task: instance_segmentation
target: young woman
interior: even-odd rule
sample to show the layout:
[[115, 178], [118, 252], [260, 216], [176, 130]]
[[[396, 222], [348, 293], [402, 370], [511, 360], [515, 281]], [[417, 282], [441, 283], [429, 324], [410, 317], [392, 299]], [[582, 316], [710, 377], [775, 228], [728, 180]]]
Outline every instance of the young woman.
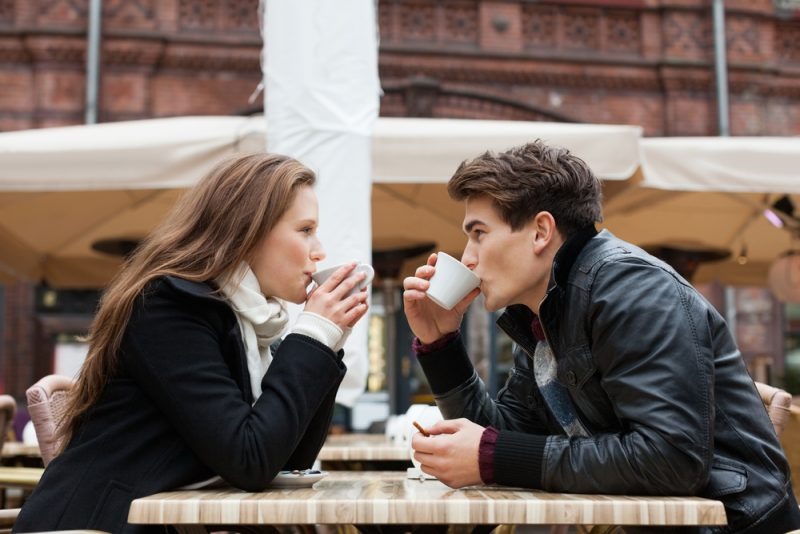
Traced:
[[[132, 499], [168, 489], [202, 486], [220, 478], [231, 485], [251, 492], [265, 488], [280, 470], [310, 468], [325, 440], [339, 383], [345, 374], [341, 347], [351, 327], [367, 313], [366, 291], [346, 296], [365, 277], [348, 264], [307, 295], [316, 263], [326, 255], [317, 237], [318, 205], [313, 189], [315, 174], [297, 161], [283, 156], [259, 154], [236, 157], [221, 164], [185, 196], [165, 222], [146, 239], [107, 289], [90, 332], [90, 352], [79, 376], [62, 428], [66, 447], [50, 464], [16, 520], [15, 531], [85, 529], [132, 533], [149, 532], [146, 527], [126, 524]], [[305, 303], [304, 311], [277, 349], [276, 344], [288, 325], [285, 302]]]

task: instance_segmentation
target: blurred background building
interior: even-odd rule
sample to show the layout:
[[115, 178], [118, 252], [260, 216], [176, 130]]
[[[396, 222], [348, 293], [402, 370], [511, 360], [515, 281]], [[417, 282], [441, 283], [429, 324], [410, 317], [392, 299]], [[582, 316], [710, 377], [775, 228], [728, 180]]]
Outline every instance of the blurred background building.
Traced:
[[[713, 0], [382, 0], [378, 2], [380, 41], [381, 115], [399, 117], [471, 118], [641, 125], [646, 136], [698, 136], [720, 134]], [[0, 0], [0, 131], [80, 124], [91, 115], [101, 122], [184, 115], [249, 114], [259, 111], [254, 94], [261, 80], [258, 0], [103, 0], [96, 72], [88, 67], [90, 0]], [[726, 88], [730, 135], [800, 135], [800, 5], [790, 0], [726, 0], [725, 11]], [[73, 373], [82, 356], [76, 337], [86, 332], [100, 291], [54, 289], [24, 281], [0, 285], [0, 389], [21, 399], [27, 386], [48, 372]], [[699, 287], [729, 321], [756, 379], [782, 383], [800, 393], [800, 376], [784, 372], [784, 361], [793, 362], [800, 374], [800, 306], [780, 304], [765, 287], [731, 287], [714, 282]], [[485, 327], [492, 317], [472, 311], [469, 342], [491, 389], [503, 384], [511, 344]], [[384, 335], [391, 306], [376, 290], [371, 345], [372, 373], [368, 388], [379, 393], [387, 388]], [[398, 321], [395, 336], [402, 393], [398, 406], [426, 399], [424, 382], [416, 378], [402, 321]], [[86, 103], [87, 85], [96, 79], [96, 107]]]

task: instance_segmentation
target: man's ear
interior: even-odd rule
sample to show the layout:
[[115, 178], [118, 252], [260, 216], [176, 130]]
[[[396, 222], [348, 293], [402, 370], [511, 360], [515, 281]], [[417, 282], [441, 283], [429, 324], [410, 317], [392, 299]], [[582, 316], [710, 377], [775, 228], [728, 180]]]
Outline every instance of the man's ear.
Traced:
[[536, 254], [540, 254], [547, 249], [551, 242], [558, 239], [558, 232], [555, 220], [551, 213], [547, 211], [540, 211], [529, 224], [533, 241], [533, 249]]

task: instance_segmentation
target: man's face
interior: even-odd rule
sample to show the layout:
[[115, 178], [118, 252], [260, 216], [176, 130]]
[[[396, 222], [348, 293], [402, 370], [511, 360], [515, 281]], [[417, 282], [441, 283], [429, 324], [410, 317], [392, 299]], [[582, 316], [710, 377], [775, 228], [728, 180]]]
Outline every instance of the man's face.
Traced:
[[491, 312], [513, 304], [525, 304], [536, 313], [547, 288], [552, 262], [552, 255], [541, 253], [541, 246], [537, 246], [537, 240], [541, 240], [541, 230], [535, 218], [518, 231], [512, 231], [511, 226], [504, 222], [493, 206], [490, 199], [483, 197], [466, 199], [463, 229], [469, 238], [462, 257], [462, 262], [475, 272], [481, 279], [481, 290], [484, 296], [486, 309]]

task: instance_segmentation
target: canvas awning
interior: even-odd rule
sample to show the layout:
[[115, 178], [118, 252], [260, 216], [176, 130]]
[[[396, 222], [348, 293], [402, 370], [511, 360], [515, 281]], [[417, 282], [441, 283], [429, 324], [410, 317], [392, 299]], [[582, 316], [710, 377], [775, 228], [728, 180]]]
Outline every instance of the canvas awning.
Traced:
[[[214, 116], [156, 119], [0, 133], [0, 271], [7, 276], [44, 280], [56, 287], [98, 287], [104, 285], [118, 268], [121, 259], [92, 250], [92, 244], [104, 239], [141, 239], [163, 216], [184, 188], [191, 186], [220, 159], [231, 154], [263, 150], [266, 126], [263, 117], [236, 117]], [[584, 158], [600, 177], [607, 181], [607, 192], [612, 195], [638, 170], [640, 128], [632, 126], [565, 124], [537, 122], [380, 118], [374, 130], [372, 162], [373, 242], [379, 245], [435, 240], [439, 249], [459, 253], [465, 241], [460, 229], [463, 209], [447, 197], [444, 185], [459, 163], [488, 149], [504, 149], [538, 138], [563, 146]], [[321, 202], [337, 202], [332, 198], [321, 198]]]
[[638, 180], [628, 181], [624, 191], [608, 201], [605, 207], [605, 226], [620, 237], [639, 245], [675, 244], [728, 250], [731, 254], [727, 260], [702, 264], [693, 281], [699, 283], [717, 280], [731, 284], [764, 286], [770, 263], [787, 250], [800, 247], [800, 228], [798, 221], [773, 210], [784, 217], [782, 229], [771, 223], [763, 212], [785, 195], [800, 209], [800, 137], [679, 137], [673, 138], [646, 138], [641, 140], [641, 174]]

